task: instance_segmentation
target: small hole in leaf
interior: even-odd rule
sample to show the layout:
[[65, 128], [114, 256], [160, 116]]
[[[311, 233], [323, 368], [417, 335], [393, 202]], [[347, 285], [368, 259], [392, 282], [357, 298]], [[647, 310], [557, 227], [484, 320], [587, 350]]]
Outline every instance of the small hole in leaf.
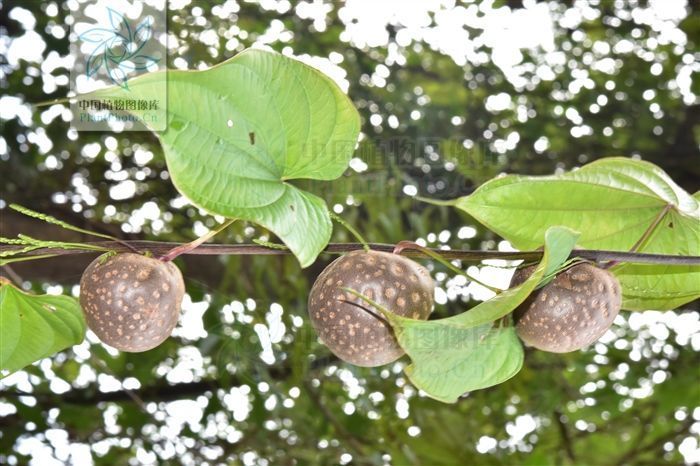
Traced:
[[227, 125], [229, 128], [233, 127], [233, 122], [230, 118], [228, 121], [227, 119]]
[[47, 310], [51, 312], [54, 312], [58, 309], [55, 306], [46, 304], [42, 306]]

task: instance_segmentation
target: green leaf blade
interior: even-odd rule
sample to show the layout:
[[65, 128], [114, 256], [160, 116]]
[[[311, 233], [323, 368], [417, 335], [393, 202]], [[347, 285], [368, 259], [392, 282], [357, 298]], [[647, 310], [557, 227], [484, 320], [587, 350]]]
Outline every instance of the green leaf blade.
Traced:
[[478, 305], [467, 312], [438, 321], [467, 328], [492, 322], [508, 314], [531, 294], [543, 278], [555, 272], [559, 266], [565, 262], [576, 244], [579, 233], [565, 227], [552, 227], [545, 233], [545, 252], [541, 262], [527, 281], [519, 286], [504, 291], [493, 298]]
[[[413, 352], [415, 358], [420, 361], [440, 358], [440, 364], [412, 364], [406, 368], [405, 372], [413, 384], [433, 398], [446, 403], [453, 403], [464, 393], [493, 386], [504, 382], [516, 375], [522, 367], [524, 358], [523, 348], [513, 327], [493, 328], [489, 324], [479, 327], [474, 327], [460, 332], [459, 336], [461, 343], [441, 349], [432, 347], [419, 356], [417, 350]], [[461, 381], [457, 390], [454, 384], [457, 380]], [[449, 367], [447, 372], [444, 367]]]
[[86, 331], [86, 326], [80, 306], [74, 298], [66, 296], [40, 295], [29, 295], [11, 285], [3, 285], [0, 289], [0, 328], [2, 332], [0, 340], [0, 370], [4, 376], [38, 360], [51, 355], [73, 345], [81, 343]]
[[[450, 403], [455, 401], [466, 392], [492, 386], [503, 382], [514, 376], [522, 366], [524, 353], [513, 326], [500, 327], [495, 325], [494, 321], [508, 315], [527, 298], [545, 276], [555, 272], [568, 258], [575, 245], [579, 234], [567, 228], [553, 226], [545, 233], [545, 252], [542, 260], [530, 277], [519, 286], [508, 290], [464, 313], [449, 318], [427, 321], [404, 318], [382, 311], [394, 329], [398, 342], [412, 360], [405, 372], [413, 384], [437, 400]], [[371, 304], [371, 300], [364, 299]]]
[[[623, 292], [623, 308], [630, 310], [663, 309], [674, 309], [700, 297], [700, 266], [643, 264], [623, 263], [611, 269], [620, 282]], [[681, 255], [700, 255], [700, 218], [695, 222], [685, 218], [681, 212], [672, 209], [664, 217], [650, 238], [643, 246], [644, 252], [657, 252]]]
[[359, 115], [349, 99], [330, 78], [303, 63], [273, 52], [251, 49], [207, 70], [199, 71], [172, 70], [165, 73], [150, 73], [129, 81], [130, 91], [112, 88], [95, 92], [95, 96], [144, 99], [153, 94], [155, 86], [167, 79], [168, 93], [168, 130], [157, 134], [162, 144], [173, 183], [179, 191], [196, 205], [214, 214], [250, 221], [266, 227], [278, 236], [296, 256], [303, 267], [310, 265], [329, 241], [332, 227], [325, 202], [312, 194], [303, 191], [290, 184], [295, 179], [332, 180], [342, 175], [348, 165], [358, 138], [360, 125]]
[[[679, 255], [700, 255], [700, 202], [681, 188], [662, 170], [651, 163], [623, 158], [605, 158], [568, 173], [541, 177], [507, 176], [486, 183], [469, 196], [455, 200], [454, 205], [465, 211], [519, 248], [530, 249], [538, 246], [539, 238], [551, 225], [563, 225], [581, 232], [579, 244], [586, 248], [628, 251], [636, 246], [648, 228], [658, 222], [653, 232], [639, 248], [639, 252]], [[637, 264], [625, 264], [613, 270], [623, 286], [623, 307], [630, 310], [657, 309], [671, 309], [700, 297], [697, 285], [700, 274], [700, 267], [653, 267]]]

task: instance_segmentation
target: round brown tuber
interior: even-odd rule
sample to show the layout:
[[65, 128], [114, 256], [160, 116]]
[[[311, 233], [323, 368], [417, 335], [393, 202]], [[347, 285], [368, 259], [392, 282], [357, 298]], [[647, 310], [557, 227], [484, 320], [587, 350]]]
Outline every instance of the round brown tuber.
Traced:
[[354, 365], [372, 367], [390, 363], [404, 354], [395, 337], [391, 327], [382, 316], [381, 312], [358, 297], [341, 289], [346, 288], [352, 289], [399, 315], [416, 319], [427, 319], [433, 308], [434, 283], [428, 271], [418, 263], [396, 254], [374, 251], [353, 251], [335, 260], [319, 275], [310, 292], [308, 306], [311, 322], [323, 343], [339, 358]]
[[156, 347], [169, 337], [178, 321], [182, 300], [185, 290], [183, 278], [178, 268], [171, 262], [165, 262], [134, 253], [124, 253], [105, 258], [101, 257], [92, 262], [83, 273], [80, 284], [80, 300], [89, 328], [105, 343], [122, 351], [135, 352], [142, 352]]
[[[621, 294], [619, 282], [611, 273], [587, 263], [582, 263], [574, 266], [560, 273], [548, 284], [532, 293], [514, 312], [517, 334], [528, 345], [544, 351], [559, 353], [576, 351], [597, 341], [611, 326], [621, 307]], [[523, 283], [534, 271], [534, 266], [517, 270], [511, 281], [511, 287]]]

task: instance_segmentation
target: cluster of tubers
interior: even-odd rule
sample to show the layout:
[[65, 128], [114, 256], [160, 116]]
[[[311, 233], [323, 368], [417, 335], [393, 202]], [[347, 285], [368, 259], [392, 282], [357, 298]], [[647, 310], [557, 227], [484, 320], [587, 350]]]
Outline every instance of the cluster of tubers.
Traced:
[[[355, 295], [343, 289], [352, 289], [400, 316], [425, 320], [433, 310], [435, 285], [428, 271], [421, 265], [400, 255], [374, 251], [353, 251], [335, 260], [319, 275], [310, 292], [308, 306], [310, 320], [321, 341], [340, 359], [358, 366], [375, 367], [393, 362], [404, 354], [395, 337], [392, 328], [380, 312]], [[104, 342], [122, 351], [141, 352], [156, 347], [169, 337], [177, 323], [185, 290], [183, 278], [178, 268], [172, 263], [133, 253], [123, 253], [98, 258], [87, 267], [80, 281], [80, 300], [89, 328]], [[612, 324], [620, 309], [621, 303], [620, 285], [611, 273], [587, 263], [580, 263], [562, 272], [549, 283], [534, 292], [515, 310], [513, 315], [518, 335], [528, 345], [544, 351], [560, 353], [578, 350], [598, 340]], [[523, 283], [534, 270], [533, 266], [515, 271], [510, 287]]]
[[[380, 366], [394, 361], [404, 354], [395, 337], [391, 327], [382, 316], [364, 301], [342, 288], [352, 289], [400, 316], [426, 320], [433, 309], [434, 283], [427, 270], [417, 263], [399, 255], [373, 251], [354, 251], [335, 260], [318, 277], [312, 288], [308, 303], [310, 320], [321, 341], [341, 360], [360, 366]], [[549, 283], [532, 293], [514, 312], [517, 333], [524, 343], [544, 351], [560, 353], [575, 351], [591, 344], [600, 338], [612, 324], [620, 309], [621, 301], [620, 285], [612, 273], [583, 262], [563, 271]], [[517, 270], [512, 279], [511, 287], [521, 285], [534, 271], [533, 266]]]

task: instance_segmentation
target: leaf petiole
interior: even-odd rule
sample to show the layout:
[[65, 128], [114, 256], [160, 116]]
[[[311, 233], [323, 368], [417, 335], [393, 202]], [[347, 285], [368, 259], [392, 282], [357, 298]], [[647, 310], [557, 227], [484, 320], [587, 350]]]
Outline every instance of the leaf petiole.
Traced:
[[476, 278], [467, 272], [460, 269], [437, 253], [428, 248], [421, 246], [414, 242], [408, 241], [401, 241], [396, 246], [394, 250], [394, 254], [400, 254], [405, 249], [415, 249], [420, 251], [445, 266], [452, 271], [463, 276], [469, 280], [482, 286], [497, 294], [503, 292], [504, 290], [487, 284]]
[[362, 244], [363, 248], [366, 252], [370, 252], [370, 248], [367, 242], [361, 234], [344, 219], [333, 212], [329, 211], [330, 218], [335, 221], [344, 227], [356, 238], [358, 242]]
[[159, 258], [162, 262], [167, 262], [171, 261], [180, 255], [195, 249], [199, 246], [227, 228], [229, 226], [234, 223], [237, 219], [229, 219], [222, 224], [222, 225], [191, 242], [175, 247]]

